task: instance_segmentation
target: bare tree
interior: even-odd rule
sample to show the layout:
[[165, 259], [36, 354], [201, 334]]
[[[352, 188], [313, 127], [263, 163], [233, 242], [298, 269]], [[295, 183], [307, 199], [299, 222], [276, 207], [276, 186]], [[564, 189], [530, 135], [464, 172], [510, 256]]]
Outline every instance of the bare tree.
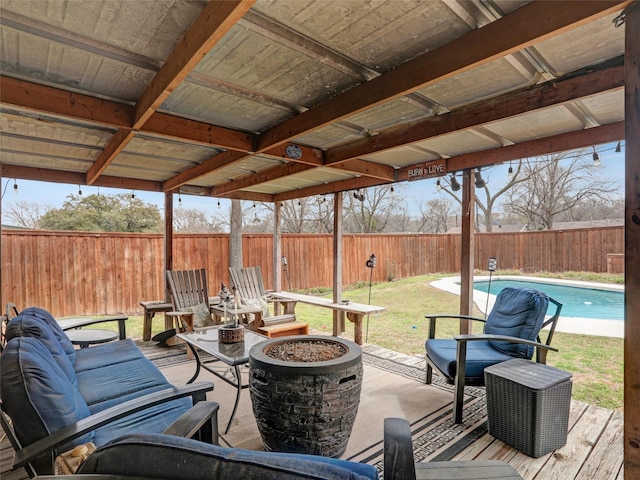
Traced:
[[[333, 203], [325, 196], [313, 196], [282, 202], [281, 207], [282, 231], [288, 233], [330, 233], [333, 229]], [[262, 232], [273, 227], [274, 209], [273, 204], [267, 203], [258, 206], [263, 208], [257, 213], [260, 219], [259, 226]]]
[[523, 181], [514, 186], [509, 192], [507, 201], [504, 206], [505, 210], [526, 219], [529, 230], [552, 229], [554, 220], [558, 217], [589, 201], [611, 202], [613, 193], [619, 188], [601, 177], [602, 168], [595, 166], [586, 152], [582, 151], [553, 153], [542, 157], [522, 161]]
[[350, 232], [370, 233], [387, 231], [393, 219], [400, 217], [407, 217], [407, 221], [401, 223], [406, 224], [408, 220], [407, 206], [403, 196], [394, 191], [399, 188], [398, 186], [384, 185], [355, 191], [350, 195], [345, 196], [344, 230]]
[[243, 267], [242, 235], [242, 210], [241, 201], [236, 199], [231, 200], [230, 219], [229, 253], [229, 265], [232, 267]]
[[219, 232], [224, 231], [224, 224], [214, 216], [207, 216], [206, 212], [198, 209], [190, 209], [179, 207], [174, 210], [173, 227], [176, 232], [204, 233]]
[[10, 202], [3, 213], [15, 226], [23, 228], [34, 229], [40, 228], [40, 218], [54, 207], [48, 206], [43, 206], [37, 203], [22, 201]]
[[576, 206], [569, 211], [559, 215], [556, 220], [559, 221], [587, 221], [622, 218], [624, 217], [624, 198], [621, 197], [608, 200], [595, 199], [589, 199]]
[[[493, 228], [493, 215], [497, 200], [508, 192], [516, 185], [527, 181], [522, 175], [522, 161], [518, 161], [514, 171], [509, 174], [508, 181], [494, 193], [491, 192], [490, 186], [491, 184], [490, 171], [486, 170], [484, 171], [485, 178], [482, 178], [482, 171], [478, 171], [484, 183], [482, 185], [476, 178], [476, 186], [474, 198], [475, 205], [482, 215], [476, 215], [476, 231], [480, 230], [479, 225], [480, 221], [484, 224], [486, 232], [492, 232]], [[460, 205], [462, 204], [460, 194], [453, 191], [450, 178], [444, 177], [440, 180], [440, 190], [450, 196]], [[484, 191], [484, 200], [480, 198], [479, 192]]]
[[446, 233], [448, 230], [448, 220], [453, 212], [453, 206], [451, 202], [445, 199], [434, 199], [429, 201], [425, 205], [420, 201], [418, 205], [420, 216], [417, 229], [421, 232], [430, 233]]

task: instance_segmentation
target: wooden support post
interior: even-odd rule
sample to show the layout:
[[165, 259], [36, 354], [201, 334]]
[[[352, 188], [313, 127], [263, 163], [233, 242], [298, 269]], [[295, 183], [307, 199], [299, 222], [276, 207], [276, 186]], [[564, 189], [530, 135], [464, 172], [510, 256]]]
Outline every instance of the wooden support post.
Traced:
[[161, 277], [164, 284], [165, 300], [166, 304], [171, 302], [171, 297], [170, 292], [165, 280], [165, 270], [173, 270], [173, 192], [165, 192], [164, 201], [165, 222], [164, 243], [164, 270], [161, 274]]
[[640, 53], [640, 4], [636, 3], [627, 10], [625, 22], [625, 173], [625, 307], [624, 372], [624, 479], [640, 479], [640, 402], [640, 351], [635, 344], [640, 337], [640, 320], [637, 314], [640, 309], [640, 234]]
[[[473, 299], [474, 244], [474, 201], [475, 187], [473, 179], [473, 170], [467, 170], [463, 172], [462, 192], [461, 253], [461, 284], [460, 307], [460, 314], [465, 315], [469, 315], [472, 313]], [[466, 334], [471, 333], [471, 328], [470, 321], [466, 320], [460, 320], [460, 334]]]
[[[282, 253], [282, 210], [280, 202], [275, 202], [274, 207], [274, 227], [273, 250], [273, 271], [274, 291], [282, 291], [282, 265], [281, 261]], [[281, 314], [281, 304], [278, 302], [274, 302], [274, 314], [277, 316]]]
[[[343, 196], [341, 192], [334, 193], [334, 219], [333, 252], [333, 303], [339, 303], [342, 298], [342, 273], [343, 265], [342, 261], [343, 249]], [[339, 336], [344, 332], [345, 324], [344, 312], [334, 310], [333, 315], [333, 336]]]

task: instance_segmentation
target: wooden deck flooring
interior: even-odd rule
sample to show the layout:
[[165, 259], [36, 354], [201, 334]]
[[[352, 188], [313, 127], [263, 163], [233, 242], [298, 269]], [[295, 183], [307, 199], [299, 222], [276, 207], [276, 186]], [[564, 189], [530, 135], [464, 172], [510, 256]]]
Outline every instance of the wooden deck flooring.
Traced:
[[[540, 458], [529, 457], [487, 434], [482, 435], [455, 455], [452, 460], [492, 459], [505, 461], [512, 465], [524, 479], [539, 480], [577, 479], [623, 480], [623, 416], [621, 412], [616, 412], [572, 400], [570, 413], [568, 438], [565, 446]], [[0, 445], [0, 477], [4, 480], [20, 480], [28, 478], [23, 468], [12, 472], [11, 467], [13, 451], [8, 441], [4, 437]], [[420, 368], [424, 363], [422, 359], [401, 354], [369, 345], [367, 349], [367, 353], [410, 366]]]

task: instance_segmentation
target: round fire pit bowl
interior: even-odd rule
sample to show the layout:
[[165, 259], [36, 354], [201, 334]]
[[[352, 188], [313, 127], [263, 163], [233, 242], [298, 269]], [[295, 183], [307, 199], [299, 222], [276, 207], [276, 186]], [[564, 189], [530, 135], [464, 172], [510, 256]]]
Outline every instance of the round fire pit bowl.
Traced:
[[346, 449], [359, 406], [363, 372], [361, 347], [353, 342], [336, 337], [304, 335], [270, 339], [252, 346], [249, 356], [249, 389], [255, 417], [266, 451], [315, 454], [331, 457], [340, 457]]

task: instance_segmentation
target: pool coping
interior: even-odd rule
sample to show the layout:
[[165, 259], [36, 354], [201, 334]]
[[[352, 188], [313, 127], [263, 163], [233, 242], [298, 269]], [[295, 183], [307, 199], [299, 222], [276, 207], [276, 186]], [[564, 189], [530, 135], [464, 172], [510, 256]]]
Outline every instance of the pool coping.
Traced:
[[[556, 331], [567, 333], [611, 337], [624, 338], [624, 321], [616, 320], [603, 320], [575, 317], [565, 317], [561, 316], [557, 324]], [[549, 283], [586, 288], [594, 288], [606, 290], [624, 292], [624, 286], [583, 281], [508, 275], [493, 275], [490, 280], [516, 280], [540, 283]], [[460, 295], [460, 276], [453, 276], [430, 282], [431, 286], [453, 294]], [[473, 290], [473, 300], [478, 309], [484, 313], [492, 310], [496, 295]], [[490, 276], [474, 276], [474, 281], [488, 281]]]

